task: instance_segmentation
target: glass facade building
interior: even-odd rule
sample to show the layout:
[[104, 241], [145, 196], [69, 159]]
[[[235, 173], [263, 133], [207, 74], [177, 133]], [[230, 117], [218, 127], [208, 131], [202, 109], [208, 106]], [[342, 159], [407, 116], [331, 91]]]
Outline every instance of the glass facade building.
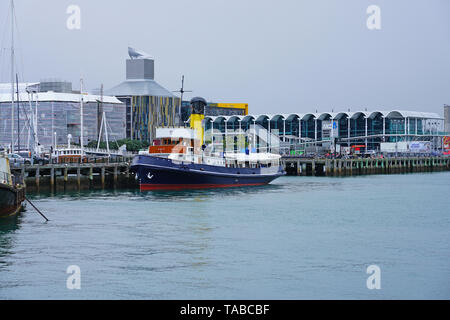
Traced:
[[[20, 149], [27, 149], [33, 139], [33, 130], [29, 130], [36, 125], [38, 143], [47, 148], [55, 144], [67, 144], [68, 133], [72, 135], [72, 142], [79, 143], [81, 132], [80, 95], [50, 92], [48, 93], [38, 93], [30, 103], [28, 94], [21, 93], [19, 103], [14, 105], [14, 144], [16, 150], [20, 139]], [[83, 109], [84, 135], [85, 144], [98, 139], [99, 125], [103, 112], [105, 113], [108, 133], [110, 140], [126, 138], [126, 112], [124, 104], [112, 97], [104, 97], [103, 108], [99, 96], [83, 95], [84, 104]], [[7, 146], [11, 145], [11, 108], [10, 95], [0, 95], [0, 145]], [[19, 120], [16, 119], [19, 111]]]
[[166, 127], [175, 126], [176, 122], [176, 116], [178, 116], [180, 99], [175, 97], [140, 96], [131, 97], [131, 110], [130, 119], [132, 117], [129, 133], [133, 139], [144, 141], [152, 141], [155, 136], [157, 127]]
[[311, 145], [327, 148], [334, 144], [347, 147], [364, 145], [367, 150], [379, 150], [381, 142], [420, 141], [434, 141], [435, 147], [439, 148], [439, 137], [445, 136], [444, 127], [444, 118], [434, 113], [410, 111], [394, 111], [390, 111], [323, 113], [291, 114], [260, 115], [256, 116], [249, 115], [243, 116], [239, 115], [227, 116], [206, 116], [204, 125], [206, 130], [212, 129], [220, 134], [225, 135], [238, 131], [252, 138], [253, 131], [265, 133], [254, 143], [259, 144], [258, 140], [272, 141], [278, 141], [286, 150], [302, 150]]

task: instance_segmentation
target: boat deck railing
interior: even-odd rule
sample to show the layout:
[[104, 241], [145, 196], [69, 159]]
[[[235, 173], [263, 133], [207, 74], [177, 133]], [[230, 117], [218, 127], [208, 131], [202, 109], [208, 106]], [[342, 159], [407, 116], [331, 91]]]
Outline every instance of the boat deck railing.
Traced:
[[9, 184], [11, 180], [11, 176], [12, 176], [10, 173], [6, 172], [0, 171], [0, 182], [4, 183], [5, 184]]
[[18, 185], [24, 185], [24, 176], [21, 174], [17, 174], [15, 175], [11, 175], [13, 185], [15, 186]]
[[14, 186], [17, 185], [23, 185], [24, 183], [24, 177], [22, 174], [18, 174], [14, 175], [10, 173], [6, 172], [0, 171], [0, 182], [4, 183], [9, 185], [10, 184]]

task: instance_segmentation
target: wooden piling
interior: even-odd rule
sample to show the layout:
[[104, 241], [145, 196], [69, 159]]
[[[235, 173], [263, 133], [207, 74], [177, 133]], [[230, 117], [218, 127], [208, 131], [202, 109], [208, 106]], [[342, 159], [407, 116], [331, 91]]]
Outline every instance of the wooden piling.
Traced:
[[79, 166], [78, 165], [77, 172], [77, 186], [79, 192], [81, 189], [81, 170]]
[[92, 163], [89, 169], [89, 188], [92, 189], [93, 187], [93, 166]]
[[118, 175], [118, 168], [117, 164], [115, 164], [114, 169], [114, 178], [113, 176], [114, 183], [113, 187], [115, 188], [117, 187]]
[[101, 167], [101, 184], [103, 190], [105, 187], [105, 167], [103, 167], [105, 166]]
[[64, 193], [66, 190], [68, 179], [68, 169], [66, 166], [64, 169]]
[[52, 166], [50, 170], [50, 184], [51, 192], [53, 193], [55, 189], [55, 170], [53, 166]]
[[38, 166], [36, 170], [35, 175], [36, 188], [37, 192], [39, 192], [40, 186], [40, 167]]

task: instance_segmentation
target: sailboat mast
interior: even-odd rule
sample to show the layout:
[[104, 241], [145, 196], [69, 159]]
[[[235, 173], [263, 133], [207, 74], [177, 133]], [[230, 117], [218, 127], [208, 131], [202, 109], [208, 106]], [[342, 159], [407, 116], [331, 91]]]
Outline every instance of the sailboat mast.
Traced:
[[19, 91], [18, 76], [16, 72], [16, 83], [17, 105], [17, 130], [18, 148], [18, 152], [20, 152], [20, 114], [19, 95]]
[[84, 136], [84, 132], [83, 111], [83, 80], [81, 77], [80, 82], [80, 121], [81, 131], [80, 135], [81, 153], [81, 157], [83, 160], [83, 156]]
[[14, 47], [14, 4], [13, 0], [11, 0], [11, 153], [14, 153], [14, 61], [15, 63], [14, 54], [15, 56]]

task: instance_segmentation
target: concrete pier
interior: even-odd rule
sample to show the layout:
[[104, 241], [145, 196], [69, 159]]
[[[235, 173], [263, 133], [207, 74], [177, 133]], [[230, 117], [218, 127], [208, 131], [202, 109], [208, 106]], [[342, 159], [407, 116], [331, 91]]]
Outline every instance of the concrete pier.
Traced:
[[450, 157], [413, 158], [378, 158], [374, 159], [370, 158], [352, 159], [310, 159], [294, 157], [282, 157], [281, 163], [288, 175], [307, 176], [344, 176], [374, 174], [387, 174], [406, 173], [423, 172], [450, 171]]

